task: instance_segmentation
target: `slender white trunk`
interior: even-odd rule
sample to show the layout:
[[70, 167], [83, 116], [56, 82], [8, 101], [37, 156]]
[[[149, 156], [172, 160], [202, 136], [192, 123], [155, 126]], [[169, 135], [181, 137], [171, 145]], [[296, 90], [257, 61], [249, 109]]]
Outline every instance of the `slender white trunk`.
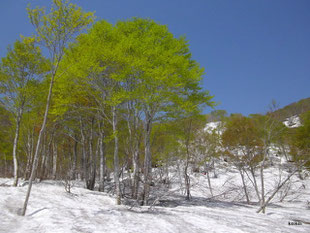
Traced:
[[184, 171], [184, 177], [186, 192], [186, 200], [190, 200], [190, 176], [188, 174], [189, 158], [189, 154], [187, 153], [186, 161]]
[[43, 178], [45, 169], [44, 166], [46, 158], [47, 155], [45, 154], [47, 153], [46, 146], [46, 135], [45, 133], [45, 138], [43, 135], [43, 139], [41, 152], [42, 156], [40, 170], [39, 168], [40, 172], [39, 174], [40, 178], [40, 182]]
[[186, 138], [185, 144], [186, 148], [186, 160], [184, 172], [185, 183], [186, 191], [186, 200], [190, 200], [190, 176], [188, 174], [188, 170], [190, 157], [190, 153], [189, 149], [190, 145], [190, 137], [192, 129], [192, 120], [190, 119], [189, 123], [188, 128], [185, 128], [185, 133], [184, 131]]
[[261, 201], [260, 206], [263, 207], [262, 210], [263, 213], [265, 213], [265, 193], [264, 176], [264, 169], [266, 158], [268, 155], [268, 148], [269, 147], [265, 146], [266, 149], [264, 150], [263, 159], [260, 169], [261, 187]]
[[[138, 195], [139, 183], [139, 145], [138, 128], [138, 124], [139, 120], [138, 116], [138, 112], [137, 108], [133, 107], [133, 103], [127, 102], [127, 107], [129, 118], [127, 122], [129, 134], [129, 138], [130, 148], [129, 153], [133, 154], [132, 155], [133, 161], [132, 160], [133, 166], [133, 173], [132, 192], [132, 197], [133, 199], [137, 199]], [[132, 108], [134, 108], [134, 110], [132, 113]], [[133, 119], [130, 119], [132, 115]]]
[[248, 205], [250, 202], [249, 196], [248, 194], [246, 185], [244, 175], [241, 167], [239, 170], [239, 172], [241, 176], [243, 187], [247, 203]]
[[71, 179], [75, 180], [76, 179], [77, 165], [77, 149], [78, 143], [76, 137], [74, 141], [73, 156], [73, 160], [72, 171], [72, 175]]
[[135, 107], [134, 114], [134, 137], [133, 142], [134, 146], [133, 150], [133, 182], [132, 197], [135, 199], [137, 199], [138, 195], [139, 185], [139, 145], [140, 139], [139, 141], [138, 130], [139, 119], [138, 116], [137, 110]]
[[100, 164], [100, 168], [99, 183], [99, 191], [104, 191], [104, 182], [105, 168], [105, 164], [104, 147], [104, 134], [101, 123], [100, 125], [100, 129], [99, 144]]
[[93, 148], [93, 118], [92, 120], [90, 132], [89, 143], [89, 156], [91, 159], [90, 164], [89, 162], [89, 167], [88, 171], [89, 171], [87, 183], [87, 189], [94, 190], [95, 185], [96, 167], [96, 153], [94, 153]]
[[29, 132], [28, 131], [27, 142], [27, 163], [24, 175], [24, 179], [27, 180], [28, 180], [31, 172], [31, 168], [33, 157], [34, 141], [34, 129], [31, 133]]
[[116, 194], [116, 204], [119, 205], [121, 204], [121, 193], [120, 189], [119, 172], [119, 167], [118, 144], [117, 125], [117, 117], [116, 108], [114, 105], [112, 108], [112, 122], [114, 137], [114, 177], [115, 186]]
[[39, 155], [39, 151], [43, 133], [44, 133], [46, 126], [49, 109], [50, 104], [52, 95], [52, 91], [54, 82], [55, 73], [54, 72], [51, 78], [49, 90], [47, 99], [46, 108], [45, 110], [43, 122], [39, 134], [37, 142], [36, 147], [32, 169], [31, 175], [30, 177], [29, 184], [26, 196], [24, 203], [22, 212], [22, 216], [25, 216], [26, 211], [30, 195], [33, 181], [35, 179], [37, 167], [38, 165]]
[[53, 162], [52, 175], [53, 179], [56, 179], [57, 169], [57, 159], [58, 155], [57, 150], [57, 145], [55, 141], [54, 140], [52, 145], [53, 147]]
[[206, 172], [207, 176], [209, 189], [210, 191], [211, 197], [213, 197], [213, 193], [211, 183], [209, 171], [209, 170], [208, 168]]
[[[139, 147], [138, 149], [136, 145], [136, 147], [134, 152], [133, 161], [133, 184], [132, 197], [135, 199], [137, 199], [138, 195], [139, 185]], [[137, 144], [138, 146], [138, 143]]]
[[14, 140], [13, 147], [13, 156], [14, 174], [14, 179], [13, 186], [15, 186], [15, 188], [18, 184], [18, 168], [17, 151], [18, 143], [20, 128], [20, 124], [23, 111], [23, 108], [19, 108], [18, 111], [16, 121], [16, 127]]
[[81, 136], [82, 152], [82, 165], [83, 169], [82, 176], [83, 174], [82, 179], [84, 179], [86, 183], [88, 179], [88, 168], [86, 154], [86, 141], [83, 129], [83, 125], [81, 117], [80, 120], [80, 128]]
[[147, 205], [148, 203], [149, 196], [150, 192], [150, 187], [152, 178], [151, 169], [151, 146], [150, 141], [151, 129], [152, 125], [151, 122], [151, 118], [148, 113], [147, 115], [146, 113], [145, 131], [145, 135], [144, 139], [145, 149], [144, 169], [144, 205]]

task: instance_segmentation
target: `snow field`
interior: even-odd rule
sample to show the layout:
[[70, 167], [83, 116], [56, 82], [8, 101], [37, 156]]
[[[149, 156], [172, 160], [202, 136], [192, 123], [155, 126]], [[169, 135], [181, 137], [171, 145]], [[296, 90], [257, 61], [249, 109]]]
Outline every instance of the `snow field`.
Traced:
[[[218, 168], [218, 178], [211, 178], [215, 198], [211, 198], [206, 175], [196, 173], [191, 176], [192, 191], [192, 201], [185, 201], [181, 191], [173, 192], [169, 195], [159, 194], [157, 203], [152, 208], [126, 205], [116, 206], [113, 196], [105, 193], [85, 189], [82, 182], [77, 182], [72, 190], [72, 194], [66, 193], [61, 181], [45, 181], [34, 184], [26, 216], [22, 217], [18, 215], [26, 194], [27, 185], [18, 187], [6, 187], [0, 186], [0, 232], [18, 232], [22, 233], [33, 232], [65, 233], [70, 232], [131, 232], [135, 233], [158, 232], [255, 232], [310, 232], [310, 225], [303, 223], [299, 225], [289, 225], [288, 223], [295, 220], [301, 220], [305, 222], [310, 222], [310, 210], [306, 203], [310, 200], [310, 179], [301, 181], [297, 176], [292, 177], [291, 190], [283, 202], [279, 202], [279, 196], [275, 197], [271, 205], [267, 207], [266, 214], [256, 214], [258, 207], [255, 203], [248, 205], [241, 198], [243, 194], [239, 174], [233, 169]], [[270, 168], [265, 171], [267, 196], [271, 192], [272, 188], [278, 180], [279, 176], [277, 168]], [[13, 179], [0, 179], [0, 184], [12, 184]], [[181, 185], [175, 179], [171, 191]], [[250, 190], [253, 202], [256, 202], [254, 190]], [[233, 191], [220, 195], [233, 187]], [[287, 173], [283, 172], [283, 179]]]

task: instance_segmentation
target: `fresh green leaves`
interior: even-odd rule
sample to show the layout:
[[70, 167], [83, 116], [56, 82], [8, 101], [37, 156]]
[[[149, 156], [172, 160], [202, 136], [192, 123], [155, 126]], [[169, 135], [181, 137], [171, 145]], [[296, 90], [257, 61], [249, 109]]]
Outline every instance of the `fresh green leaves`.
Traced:
[[21, 40], [17, 40], [11, 48], [9, 46], [7, 56], [3, 58], [0, 67], [0, 90], [3, 95], [1, 99], [3, 105], [7, 107], [10, 111], [16, 113], [17, 109], [22, 108], [31, 101], [32, 97], [33, 91], [36, 87], [41, 79], [43, 74], [49, 69], [49, 62], [42, 55], [40, 48], [36, 46], [34, 38], [30, 37], [22, 37]]

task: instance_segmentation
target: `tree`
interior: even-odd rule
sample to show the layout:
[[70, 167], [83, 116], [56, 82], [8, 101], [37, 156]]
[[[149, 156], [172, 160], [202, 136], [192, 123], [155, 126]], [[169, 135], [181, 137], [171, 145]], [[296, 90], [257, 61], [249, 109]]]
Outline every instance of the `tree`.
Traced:
[[252, 175], [253, 180], [253, 184], [258, 197], [260, 199], [259, 193], [255, 176], [255, 171], [258, 165], [262, 158], [262, 141], [253, 120], [249, 118], [243, 116], [237, 115], [233, 115], [228, 121], [225, 126], [226, 128], [222, 136], [223, 145], [226, 151], [225, 152], [230, 158], [233, 164], [235, 165], [239, 172], [241, 177], [244, 191], [247, 202], [248, 203], [250, 202], [250, 198], [247, 190], [247, 186], [245, 182], [245, 178], [246, 170], [249, 169]]
[[305, 166], [308, 169], [310, 169], [310, 117], [310, 111], [307, 111], [301, 115], [302, 125], [303, 126], [298, 127], [295, 131], [291, 136], [291, 141], [290, 145], [292, 154], [293, 155], [293, 159], [296, 163], [300, 163], [301, 162], [306, 161]]
[[73, 40], [76, 34], [88, 26], [93, 20], [93, 13], [85, 13], [75, 5], [66, 0], [53, 0], [53, 5], [50, 11], [50, 13], [46, 14], [45, 9], [38, 7], [34, 9], [27, 8], [29, 18], [36, 30], [37, 35], [36, 40], [44, 46], [49, 52], [51, 66], [48, 78], [50, 79], [50, 84], [47, 99], [43, 122], [39, 134], [36, 146], [33, 165], [27, 193], [22, 213], [23, 217], [25, 214], [32, 186], [32, 181], [34, 180], [38, 162], [39, 152], [42, 136], [45, 130], [51, 100], [54, 81], [56, 76], [62, 76], [58, 72], [59, 65], [63, 57], [67, 44]]
[[[176, 38], [168, 31], [167, 27], [158, 24], [151, 20], [136, 19], [126, 22], [122, 22], [117, 26], [128, 28], [125, 33], [129, 34], [130, 44], [129, 50], [133, 57], [131, 64], [134, 72], [134, 76], [137, 81], [135, 90], [133, 93], [134, 98], [138, 100], [143, 113], [141, 117], [144, 125], [144, 192], [143, 194], [144, 204], [147, 204], [150, 192], [150, 186], [152, 177], [151, 135], [153, 122], [172, 112], [192, 112], [199, 108], [202, 104], [210, 104], [210, 97], [207, 91], [202, 91], [199, 83], [202, 77], [203, 72], [198, 63], [192, 60], [187, 41], [183, 38]], [[198, 98], [201, 102], [197, 103]]]
[[209, 115], [208, 121], [211, 122], [219, 121], [223, 121], [225, 118], [226, 116], [227, 118], [227, 114], [226, 110], [216, 110], [212, 111]]
[[6, 176], [7, 174], [7, 160], [11, 160], [12, 151], [11, 142], [12, 134], [11, 130], [12, 124], [12, 119], [10, 112], [8, 111], [0, 105], [0, 126], [2, 130], [0, 132], [0, 166], [2, 167], [1, 171], [1, 175]]
[[[213, 169], [214, 178], [218, 178], [215, 169], [215, 160], [220, 157], [222, 151], [221, 150], [222, 147], [221, 136], [223, 129], [223, 122], [220, 122], [216, 128], [209, 130], [205, 130], [205, 127], [198, 130], [196, 130], [194, 143], [193, 144], [193, 148], [198, 165], [202, 166], [203, 165], [205, 170], [204, 170], [207, 176], [209, 188], [211, 196], [213, 196], [212, 185], [211, 187], [210, 171]], [[206, 119], [209, 120], [209, 118]]]
[[[120, 195], [118, 181], [118, 127], [117, 123], [121, 112], [127, 111], [130, 105], [129, 111], [133, 118], [128, 122], [134, 139], [140, 139], [137, 127], [139, 121], [144, 123], [144, 202], [147, 203], [150, 190], [151, 176], [151, 141], [152, 124], [165, 116], [170, 112], [195, 111], [202, 104], [209, 104], [211, 98], [207, 91], [202, 91], [199, 83], [202, 77], [203, 71], [196, 62], [192, 60], [186, 40], [182, 38], [177, 39], [170, 33], [166, 27], [158, 24], [151, 20], [140, 19], [136, 18], [125, 22], [119, 22], [114, 26], [104, 21], [97, 22], [87, 34], [82, 35], [78, 38], [77, 43], [72, 45], [68, 54], [68, 59], [74, 64], [72, 68], [77, 83], [84, 82], [96, 102], [96, 107], [103, 118], [113, 126], [114, 147], [114, 169], [117, 198], [118, 200]], [[137, 185], [139, 142], [136, 141], [134, 148], [135, 182]], [[111, 113], [106, 113], [109, 108]]]
[[[266, 166], [266, 162], [270, 159], [269, 153], [271, 146], [277, 146], [282, 149], [284, 154], [287, 152], [284, 145], [287, 129], [284, 125], [280, 120], [280, 116], [278, 111], [276, 111], [277, 107], [275, 100], [273, 100], [270, 106], [270, 111], [265, 115], [258, 115], [260, 114], [251, 115], [251, 118], [254, 122], [259, 137], [262, 143], [262, 149], [261, 153], [262, 155], [262, 159], [259, 164], [261, 187], [260, 197], [259, 195], [258, 198], [260, 202], [260, 206], [265, 206], [265, 187], [264, 170]], [[265, 207], [262, 209], [264, 214], [265, 211]], [[258, 195], [260, 193], [257, 191]]]
[[13, 48], [9, 47], [6, 58], [2, 58], [2, 62], [0, 66], [0, 84], [1, 100], [1, 104], [7, 108], [11, 112], [15, 119], [15, 133], [13, 147], [14, 177], [14, 181], [13, 185], [17, 187], [18, 181], [18, 166], [17, 151], [22, 117], [25, 109], [30, 107], [29, 105], [32, 97], [31, 94], [35, 87], [36, 83], [40, 81], [41, 75], [47, 70], [48, 66], [47, 60], [43, 58], [40, 48], [35, 45], [35, 39], [33, 38], [22, 37], [22, 40], [17, 40], [14, 44]]
[[181, 139], [182, 143], [185, 147], [185, 152], [186, 156], [184, 168], [184, 178], [186, 190], [186, 200], [190, 200], [190, 177], [188, 173], [189, 167], [190, 162], [192, 162], [194, 155], [195, 148], [193, 148], [194, 141], [198, 131], [202, 129], [205, 125], [206, 124], [206, 120], [205, 116], [196, 114], [189, 114], [189, 116], [182, 120], [180, 126], [182, 127], [183, 131], [181, 135]]

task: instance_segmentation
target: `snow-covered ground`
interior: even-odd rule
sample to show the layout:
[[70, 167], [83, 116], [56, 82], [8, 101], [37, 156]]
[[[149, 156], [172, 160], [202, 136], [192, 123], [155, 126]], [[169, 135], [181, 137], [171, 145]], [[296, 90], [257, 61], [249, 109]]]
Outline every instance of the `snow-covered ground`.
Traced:
[[[185, 201], [183, 196], [179, 191], [173, 192], [181, 185], [177, 182], [177, 176], [171, 180], [176, 180], [170, 187], [171, 193], [167, 192], [163, 194], [152, 208], [145, 206], [141, 207], [137, 205], [132, 206], [128, 205], [116, 206], [114, 198], [110, 194], [84, 189], [82, 183], [76, 183], [72, 190], [72, 194], [66, 193], [61, 181], [45, 181], [34, 184], [26, 216], [22, 217], [17, 214], [22, 206], [26, 191], [27, 185], [19, 187], [8, 187], [0, 186], [0, 232], [18, 232], [22, 233], [33, 232], [57, 232], [61, 233], [70, 232], [145, 232], [226, 232], [230, 233], [241, 232], [310, 232], [310, 225], [305, 223], [310, 221], [310, 210], [308, 201], [310, 201], [310, 185], [309, 178], [302, 181], [295, 176], [290, 184], [291, 190], [283, 202], [279, 202], [281, 197], [280, 193], [267, 209], [265, 214], [256, 214], [258, 207], [255, 203], [248, 205], [242, 201], [242, 192], [239, 175], [236, 170], [228, 167], [219, 167], [217, 170], [218, 178], [211, 178], [215, 198], [211, 198], [206, 175], [198, 173], [193, 174], [191, 178], [192, 190], [192, 201]], [[269, 168], [265, 174], [266, 178], [267, 196], [279, 178], [278, 168]], [[1, 178], [0, 184], [12, 185], [12, 179], [5, 179]], [[302, 225], [289, 225], [288, 222], [298, 220], [303, 221]], [[252, 200], [255, 201], [255, 194], [252, 189]], [[288, 173], [283, 172], [282, 178]]]

